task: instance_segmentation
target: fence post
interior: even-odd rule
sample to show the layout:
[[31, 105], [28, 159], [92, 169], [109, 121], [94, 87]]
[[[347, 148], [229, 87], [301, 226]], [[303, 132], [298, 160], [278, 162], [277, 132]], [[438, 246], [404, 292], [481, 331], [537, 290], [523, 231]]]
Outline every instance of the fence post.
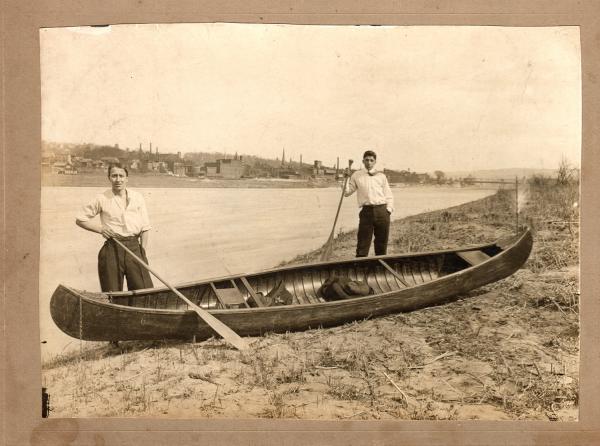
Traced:
[[519, 181], [518, 183], [518, 178], [516, 175], [515, 180], [515, 191], [516, 211], [516, 225], [515, 230], [517, 236], [519, 233], [519, 208], [518, 191], [518, 187]]

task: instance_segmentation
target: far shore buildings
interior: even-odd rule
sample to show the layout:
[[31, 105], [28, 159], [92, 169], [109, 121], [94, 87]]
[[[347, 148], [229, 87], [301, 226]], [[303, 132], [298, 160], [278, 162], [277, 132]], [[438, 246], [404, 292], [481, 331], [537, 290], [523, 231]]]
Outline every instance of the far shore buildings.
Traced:
[[411, 172], [409, 168], [408, 170], [397, 171], [389, 169], [384, 169], [383, 173], [385, 174], [391, 184], [398, 183], [407, 183], [422, 184], [427, 183], [430, 179], [429, 175], [426, 173], [421, 174], [416, 172]]
[[330, 168], [323, 166], [322, 162], [318, 160], [314, 160], [312, 175], [314, 178], [337, 179], [338, 169], [334, 168]]
[[219, 159], [214, 162], [208, 162], [204, 164], [206, 178], [237, 179], [243, 178], [245, 171], [245, 166], [242, 161], [242, 157], [237, 156], [232, 159]]
[[236, 153], [233, 157], [215, 159], [213, 155], [183, 157], [181, 152], [173, 153], [159, 153], [159, 148], [149, 143], [149, 149], [144, 150], [141, 143], [136, 151], [130, 149], [120, 150], [118, 143], [111, 146], [100, 146], [86, 143], [82, 144], [68, 144], [44, 143], [42, 149], [42, 170], [47, 173], [62, 174], [84, 174], [105, 172], [111, 163], [120, 163], [126, 166], [130, 173], [147, 174], [166, 174], [181, 177], [193, 177], [236, 180], [243, 178], [277, 178], [291, 180], [301, 180], [334, 181], [340, 178], [342, 172], [336, 167], [325, 167], [321, 161], [316, 160], [311, 164], [302, 162], [302, 154], [299, 162], [293, 162], [291, 158], [287, 159], [284, 150], [281, 159], [267, 160], [255, 157], [243, 158]]
[[[157, 146], [153, 148], [150, 142], [148, 151], [143, 150], [141, 142], [138, 150], [120, 150], [118, 144], [111, 146], [98, 146], [90, 144], [69, 144], [43, 143], [41, 153], [41, 166], [43, 174], [60, 174], [64, 175], [87, 174], [104, 174], [111, 163], [119, 162], [128, 167], [130, 173], [157, 175], [164, 174], [185, 177], [235, 180], [243, 178], [261, 178], [289, 180], [299, 180], [321, 182], [333, 182], [342, 180], [344, 169], [339, 169], [339, 158], [333, 167], [326, 167], [321, 160], [314, 160], [312, 164], [302, 162], [302, 154], [297, 163], [286, 157], [284, 150], [281, 158], [273, 160], [250, 156], [244, 159], [236, 153], [232, 158], [214, 159], [221, 155], [201, 153], [197, 157], [190, 153], [183, 157], [181, 152], [160, 154]], [[415, 172], [410, 169], [402, 170], [383, 169], [390, 184], [428, 184], [433, 183], [451, 185], [458, 187], [488, 182], [469, 177], [456, 179], [440, 177], [436, 179], [428, 174]]]
[[202, 176], [201, 167], [195, 165], [190, 162], [181, 160], [182, 161], [169, 161], [167, 164], [170, 172], [171, 172], [176, 176], [184, 177], [182, 176], [195, 177]]

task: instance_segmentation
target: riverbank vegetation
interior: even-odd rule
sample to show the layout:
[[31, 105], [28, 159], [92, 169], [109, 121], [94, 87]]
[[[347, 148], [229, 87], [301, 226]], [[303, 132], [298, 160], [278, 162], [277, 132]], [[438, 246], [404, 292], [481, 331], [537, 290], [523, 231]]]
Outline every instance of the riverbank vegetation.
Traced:
[[[519, 186], [519, 193], [506, 189], [484, 199], [440, 211], [426, 213], [392, 222], [389, 253], [434, 250], [481, 243], [513, 235], [519, 226], [530, 225], [534, 234], [534, 247], [528, 262], [515, 275], [471, 292], [450, 303], [413, 312], [351, 323], [340, 327], [252, 338], [252, 352], [247, 354], [230, 349], [222, 340], [214, 339], [198, 344], [173, 342], [124, 342], [118, 350], [102, 344], [82, 349], [82, 353], [56, 359], [43, 365], [43, 384], [51, 395], [52, 417], [95, 416], [126, 416], [206, 418], [280, 418], [346, 420], [368, 419], [489, 420], [533, 420], [572, 421], [578, 419], [579, 317], [579, 229], [578, 184], [572, 177], [565, 184], [541, 177]], [[353, 257], [356, 233], [340, 233], [335, 242], [334, 258]], [[319, 260], [319, 250], [294, 258], [293, 263]]]

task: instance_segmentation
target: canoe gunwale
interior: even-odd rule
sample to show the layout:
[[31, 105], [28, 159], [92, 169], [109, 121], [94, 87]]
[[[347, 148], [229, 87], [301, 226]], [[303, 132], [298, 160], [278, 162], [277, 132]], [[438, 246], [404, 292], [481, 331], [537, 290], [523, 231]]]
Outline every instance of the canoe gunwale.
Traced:
[[[251, 278], [264, 275], [309, 268], [325, 267], [333, 265], [348, 264], [371, 261], [373, 260], [400, 259], [416, 257], [422, 257], [482, 249], [498, 246], [496, 242], [474, 245], [453, 249], [397, 254], [390, 254], [360, 258], [345, 259], [314, 263], [305, 263], [285, 266], [252, 273], [241, 273], [225, 276], [204, 279], [200, 281], [196, 281], [182, 282], [175, 285], [176, 288], [182, 288], [222, 281], [227, 280], [234, 280], [242, 277]], [[130, 291], [118, 291], [102, 293], [102, 295], [120, 297], [134, 295], [147, 294], [150, 292], [162, 292], [170, 290], [166, 287], [159, 287], [157, 288], [149, 288]], [[508, 245], [508, 249], [516, 243], [514, 239], [520, 239], [520, 236], [514, 238]]]

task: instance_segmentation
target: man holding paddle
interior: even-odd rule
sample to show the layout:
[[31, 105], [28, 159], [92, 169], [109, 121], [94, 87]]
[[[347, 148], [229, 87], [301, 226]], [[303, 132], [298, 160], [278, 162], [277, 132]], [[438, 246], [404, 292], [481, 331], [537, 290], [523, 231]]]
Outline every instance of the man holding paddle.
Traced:
[[375, 152], [368, 150], [363, 153], [363, 161], [364, 169], [356, 171], [345, 185], [344, 196], [349, 196], [356, 192], [358, 205], [361, 209], [359, 216], [359, 225], [357, 239], [356, 257], [364, 257], [368, 256], [373, 234], [375, 238], [374, 243], [375, 255], [383, 255], [387, 253], [387, 249], [390, 221], [390, 216], [394, 209], [393, 195], [386, 177], [384, 173], [376, 170], [375, 166], [377, 157]]
[[[128, 290], [152, 288], [153, 284], [148, 270], [142, 266], [133, 258], [125, 253], [123, 248], [114, 239], [119, 241], [147, 263], [145, 248], [147, 244], [150, 226], [148, 215], [143, 197], [140, 193], [127, 189], [128, 173], [127, 168], [118, 163], [109, 165], [108, 177], [112, 187], [97, 196], [85, 206], [76, 218], [76, 224], [82, 228], [102, 235], [106, 240], [98, 255], [98, 271], [102, 291], [122, 291], [124, 277], [126, 277]], [[98, 214], [100, 218], [99, 222], [93, 220]]]
[[[145, 252], [150, 226], [145, 203], [141, 194], [127, 189], [128, 171], [123, 165], [114, 163], [109, 166], [108, 175], [112, 188], [96, 196], [90, 203], [86, 205], [76, 219], [76, 224], [86, 230], [100, 234], [107, 239], [98, 256], [98, 269], [102, 291], [121, 291], [123, 287], [123, 280], [126, 276], [128, 290], [153, 288], [150, 272], [187, 304], [189, 309], [195, 312], [199, 318], [231, 344], [239, 350], [247, 350], [249, 345], [226, 325], [214, 316], [194, 303], [168, 282], [149, 266]], [[96, 215], [100, 215], [100, 223], [92, 221]], [[118, 347], [118, 341], [114, 340], [111, 344]]]

